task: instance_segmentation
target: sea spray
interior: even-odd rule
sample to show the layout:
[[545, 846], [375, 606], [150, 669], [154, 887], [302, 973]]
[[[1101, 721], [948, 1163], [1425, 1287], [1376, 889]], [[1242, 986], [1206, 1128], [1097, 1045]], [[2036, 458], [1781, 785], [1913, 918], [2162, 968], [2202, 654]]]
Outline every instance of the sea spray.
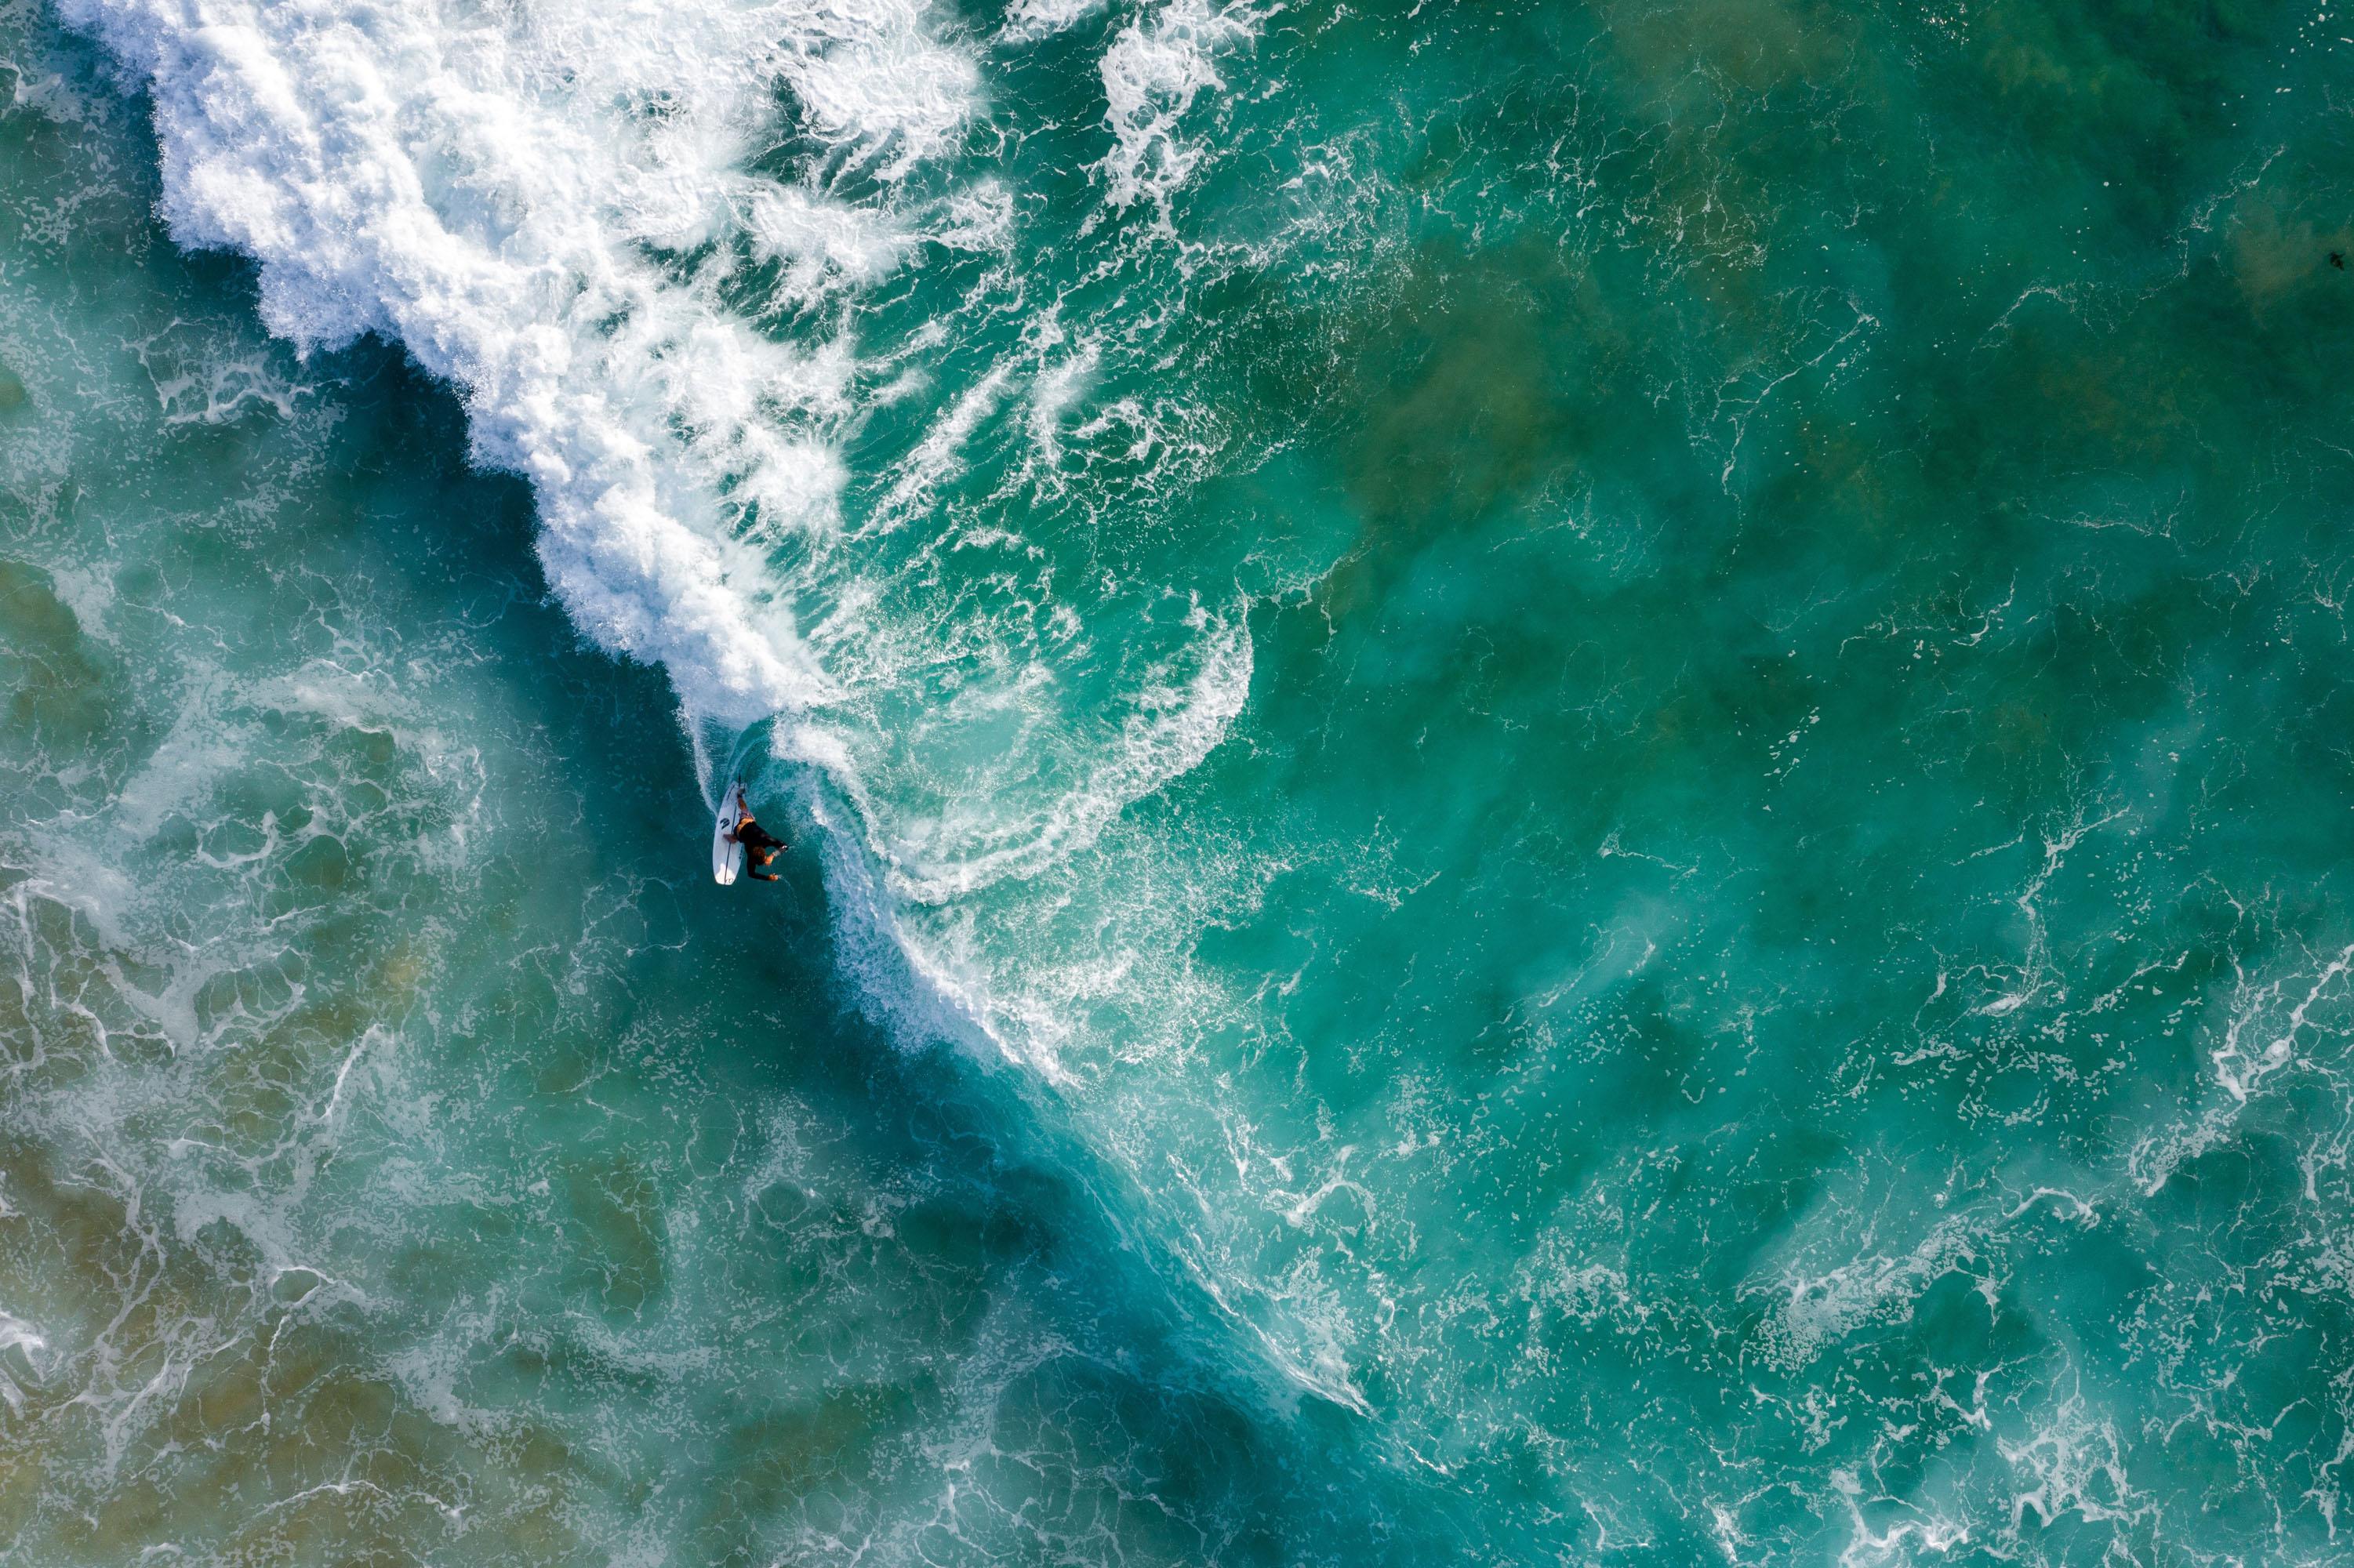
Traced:
[[847, 413], [842, 356], [827, 345], [787, 346], [756, 334], [645, 256], [736, 239], [748, 216], [772, 252], [779, 242], [779, 201], [737, 170], [788, 83], [805, 105], [805, 131], [883, 153], [902, 169], [955, 133], [971, 89], [971, 68], [923, 37], [920, 10], [885, 4], [858, 14], [777, 5], [673, 16], [641, 8], [467, 21], [409, 6], [358, 6], [324, 14], [255, 5], [194, 18], [171, 6], [94, 4], [66, 7], [68, 19], [101, 34], [150, 90], [164, 163], [163, 215], [182, 244], [235, 249], [259, 261], [263, 321], [302, 348], [336, 347], [366, 332], [398, 343], [465, 393], [476, 455], [531, 478], [540, 501], [542, 561], [577, 620], [605, 646], [663, 663], [691, 711], [747, 722], [822, 699], [826, 689], [779, 607], [762, 608], [761, 564], [729, 528], [754, 508], [769, 531], [828, 532], [842, 481], [822, 432]]

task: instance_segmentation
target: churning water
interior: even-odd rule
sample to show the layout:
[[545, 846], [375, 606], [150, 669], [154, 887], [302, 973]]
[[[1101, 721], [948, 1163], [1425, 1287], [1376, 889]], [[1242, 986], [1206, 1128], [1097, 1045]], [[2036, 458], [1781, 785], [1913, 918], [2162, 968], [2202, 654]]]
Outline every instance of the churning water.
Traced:
[[[16, 1564], [2324, 1563], [2354, 1544], [2354, 26], [2326, 5], [1879, 0], [15, 0], [0, 31], [0, 1562]], [[707, 881], [708, 804], [736, 774], [795, 842], [778, 886]]]

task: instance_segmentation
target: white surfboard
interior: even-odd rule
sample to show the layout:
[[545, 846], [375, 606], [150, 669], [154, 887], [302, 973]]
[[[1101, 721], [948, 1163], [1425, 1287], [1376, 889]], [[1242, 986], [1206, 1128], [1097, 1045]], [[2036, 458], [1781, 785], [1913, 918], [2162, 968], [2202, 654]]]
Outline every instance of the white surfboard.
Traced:
[[712, 868], [715, 881], [721, 885], [731, 885], [737, 879], [745, 863], [745, 848], [731, 836], [745, 810], [745, 797], [742, 783], [732, 783], [721, 803], [715, 828], [712, 849]]

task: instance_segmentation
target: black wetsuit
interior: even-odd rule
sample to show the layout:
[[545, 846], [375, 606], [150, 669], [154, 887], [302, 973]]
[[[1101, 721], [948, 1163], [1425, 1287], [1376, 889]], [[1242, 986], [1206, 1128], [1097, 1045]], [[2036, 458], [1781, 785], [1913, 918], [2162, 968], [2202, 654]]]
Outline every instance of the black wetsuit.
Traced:
[[784, 841], [777, 838], [759, 826], [748, 812], [739, 821], [732, 835], [747, 851], [747, 873], [758, 880], [779, 880], [778, 874], [761, 870], [764, 851], [779, 851], [786, 847]]
[[771, 835], [759, 826], [754, 818], [748, 814], [740, 820], [734, 832], [735, 838], [749, 851], [767, 849], [780, 849], [787, 847], [785, 842]]

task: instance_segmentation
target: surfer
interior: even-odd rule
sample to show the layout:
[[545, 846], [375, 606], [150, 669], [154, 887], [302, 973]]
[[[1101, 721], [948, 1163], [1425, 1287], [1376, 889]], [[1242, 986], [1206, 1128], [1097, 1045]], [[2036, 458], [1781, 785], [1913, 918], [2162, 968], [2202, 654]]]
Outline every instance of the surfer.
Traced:
[[761, 880], [780, 881], [779, 874], [763, 869], [773, 861], [778, 852], [786, 847], [785, 842], [769, 833], [759, 826], [748, 806], [729, 836], [747, 850], [746, 872], [751, 876]]

